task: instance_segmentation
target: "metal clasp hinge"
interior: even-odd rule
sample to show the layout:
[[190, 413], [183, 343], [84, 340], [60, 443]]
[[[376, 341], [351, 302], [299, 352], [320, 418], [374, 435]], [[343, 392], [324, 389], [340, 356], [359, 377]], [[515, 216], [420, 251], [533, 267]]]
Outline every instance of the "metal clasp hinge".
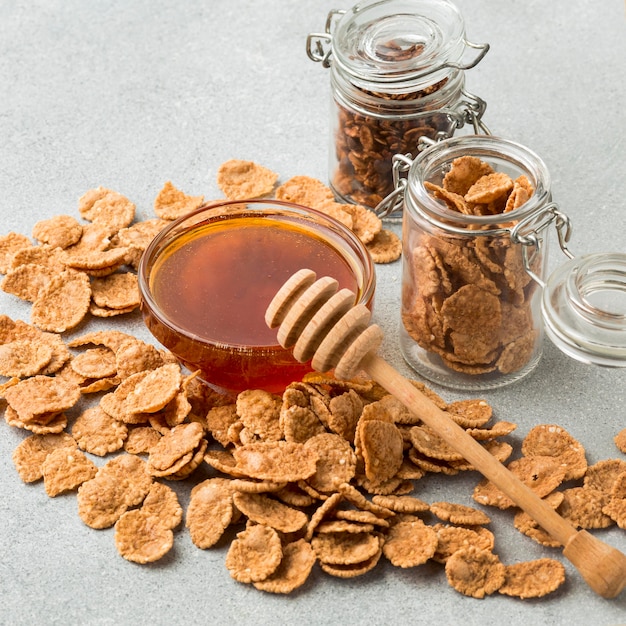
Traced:
[[553, 223], [556, 229], [560, 248], [565, 255], [571, 259], [575, 257], [566, 246], [571, 237], [572, 225], [568, 216], [559, 210], [556, 203], [552, 202], [543, 207], [540, 212], [532, 214], [520, 221], [512, 228], [510, 237], [513, 242], [522, 245], [522, 256], [525, 270], [541, 287], [545, 287], [545, 282], [533, 269], [534, 262], [543, 245], [543, 240], [539, 235]]
[[314, 62], [321, 62], [324, 68], [330, 68], [330, 59], [332, 52], [332, 33], [337, 20], [346, 13], [346, 11], [333, 9], [328, 13], [326, 21], [324, 33], [311, 33], [307, 36], [306, 45], [307, 56]]
[[400, 175], [408, 171], [413, 163], [412, 155], [408, 153], [406, 154], [395, 154], [392, 158], [393, 191], [386, 196], [372, 211], [382, 220], [386, 218], [393, 219], [401, 217], [405, 190], [407, 185], [407, 178]]

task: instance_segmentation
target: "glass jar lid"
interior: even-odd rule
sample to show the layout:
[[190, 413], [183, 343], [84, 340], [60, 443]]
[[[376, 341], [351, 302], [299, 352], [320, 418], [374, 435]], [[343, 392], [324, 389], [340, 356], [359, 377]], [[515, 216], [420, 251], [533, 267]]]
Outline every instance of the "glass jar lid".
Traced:
[[448, 77], [463, 67], [459, 65], [466, 46], [464, 21], [458, 9], [448, 0], [370, 0], [357, 4], [341, 16], [332, 35], [332, 52], [334, 63], [356, 80], [372, 83], [392, 83], [418, 80], [428, 76], [427, 84], [433, 84]]
[[614, 367], [626, 367], [626, 253], [597, 253], [573, 258], [556, 269], [549, 277], [544, 287], [542, 302], [542, 313], [547, 334], [558, 348], [570, 356], [582, 362]]

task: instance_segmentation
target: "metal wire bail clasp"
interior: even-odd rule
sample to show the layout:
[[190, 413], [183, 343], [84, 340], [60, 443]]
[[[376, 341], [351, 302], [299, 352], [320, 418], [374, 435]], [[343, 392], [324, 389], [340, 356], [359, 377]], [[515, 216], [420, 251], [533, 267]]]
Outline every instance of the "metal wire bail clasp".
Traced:
[[330, 59], [332, 52], [332, 32], [336, 22], [347, 11], [334, 9], [328, 13], [326, 21], [324, 33], [311, 33], [307, 36], [306, 45], [307, 56], [314, 62], [321, 62], [324, 68], [330, 68]]
[[413, 162], [412, 156], [409, 152], [408, 154], [396, 154], [392, 158], [393, 191], [386, 196], [373, 210], [376, 215], [382, 219], [388, 218], [392, 219], [401, 217], [405, 191], [407, 184], [407, 178], [400, 175], [403, 173], [408, 172]]
[[572, 227], [569, 217], [559, 210], [557, 203], [551, 202], [540, 211], [532, 214], [519, 222], [512, 228], [510, 236], [511, 240], [522, 245], [522, 255], [525, 270], [541, 287], [545, 287], [545, 282], [533, 269], [534, 262], [543, 244], [543, 240], [540, 234], [553, 223], [556, 229], [560, 247], [564, 254], [571, 259], [575, 257], [566, 246], [571, 237]]

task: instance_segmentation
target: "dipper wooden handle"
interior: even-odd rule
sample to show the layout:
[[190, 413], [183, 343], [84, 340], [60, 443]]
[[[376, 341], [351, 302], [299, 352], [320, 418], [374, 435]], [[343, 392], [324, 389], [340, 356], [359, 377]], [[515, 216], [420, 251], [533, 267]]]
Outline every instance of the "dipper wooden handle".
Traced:
[[579, 531], [540, 498], [443, 411], [376, 353], [384, 335], [378, 326], [369, 324], [371, 312], [363, 305], [355, 305], [355, 295], [348, 290], [337, 291], [338, 285], [334, 279], [326, 277], [317, 280], [314, 271], [303, 269], [292, 276], [278, 292], [268, 307], [265, 318], [269, 327], [279, 327], [278, 339], [282, 346], [293, 349], [295, 359], [304, 362], [312, 359], [312, 368], [323, 373], [334, 368], [336, 377], [346, 379], [354, 377], [358, 371], [363, 370], [400, 401], [511, 499], [564, 547], [563, 554], [577, 569], [591, 588], [606, 599], [618, 596], [626, 584], [626, 556], [618, 550], [604, 543], [586, 531]]

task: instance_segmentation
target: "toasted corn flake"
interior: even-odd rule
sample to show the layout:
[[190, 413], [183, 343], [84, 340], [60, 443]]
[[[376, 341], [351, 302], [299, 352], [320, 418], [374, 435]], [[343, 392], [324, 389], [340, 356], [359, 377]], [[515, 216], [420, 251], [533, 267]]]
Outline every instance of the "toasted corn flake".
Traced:
[[583, 483], [585, 487], [588, 487], [602, 491], [608, 494], [611, 494], [615, 482], [622, 473], [626, 471], [626, 460], [620, 459], [606, 459], [598, 462], [588, 467]]
[[247, 390], [238, 394], [236, 401], [236, 411], [245, 427], [258, 436], [261, 440], [272, 441], [277, 441], [283, 438], [279, 420], [282, 401], [280, 397], [262, 390]]
[[233, 159], [223, 163], [219, 168], [217, 174], [217, 184], [229, 200], [241, 200], [264, 197], [272, 193], [275, 184], [278, 178], [277, 174], [262, 166], [250, 161]]
[[308, 523], [308, 516], [303, 512], [288, 506], [270, 497], [261, 494], [236, 492], [233, 496], [233, 501], [238, 510], [242, 512], [250, 520], [259, 524], [263, 524], [281, 532], [288, 533], [299, 531]]
[[100, 529], [112, 527], [115, 523], [128, 508], [126, 501], [123, 487], [112, 475], [102, 475], [85, 482], [79, 487], [77, 496], [79, 516], [86, 525], [95, 529]]
[[61, 333], [76, 327], [83, 319], [88, 311], [91, 298], [91, 288], [89, 279], [83, 272], [65, 271], [53, 278], [47, 286], [40, 291], [31, 309], [31, 317], [33, 324], [45, 331]]
[[81, 413], [72, 426], [71, 432], [78, 445], [82, 450], [98, 456], [103, 456], [121, 449], [127, 436], [128, 432], [126, 425], [116, 420], [103, 411], [98, 405], [87, 409]]
[[287, 594], [302, 586], [307, 580], [316, 560], [315, 554], [310, 544], [301, 539], [283, 546], [283, 556], [277, 569], [269, 576], [262, 581], [253, 582], [256, 589], [267, 592]]
[[394, 566], [405, 568], [418, 566], [424, 563], [434, 555], [438, 544], [438, 539], [436, 531], [418, 518], [411, 519], [393, 524], [387, 533], [383, 547], [383, 554]]
[[211, 547], [217, 543], [230, 523], [233, 517], [233, 496], [227, 480], [216, 478], [204, 480], [193, 488], [186, 516], [186, 525], [190, 532], [192, 541], [198, 548], [206, 549]]
[[613, 524], [613, 519], [603, 512], [603, 508], [609, 504], [611, 496], [604, 491], [590, 486], [583, 487], [574, 487], [563, 491], [564, 499], [558, 508], [558, 512], [575, 526], [585, 529], [593, 529], [606, 528]]
[[382, 539], [378, 539], [380, 548], [375, 555], [360, 563], [340, 565], [342, 564], [332, 564], [324, 562], [320, 562], [321, 569], [328, 574], [340, 578], [354, 578], [365, 574], [374, 569], [378, 563], [382, 554]]
[[503, 197], [507, 197], [509, 192], [513, 189], [514, 184], [511, 178], [506, 174], [502, 172], [496, 172], [480, 177], [467, 191], [464, 197], [467, 203], [475, 203], [486, 204]]
[[318, 534], [312, 538], [311, 545], [319, 561], [330, 565], [351, 565], [364, 562], [378, 553], [380, 546], [378, 537], [370, 533], [329, 532], [329, 533]]
[[376, 495], [372, 497], [372, 502], [377, 505], [398, 513], [414, 513], [425, 512], [430, 509], [430, 505], [420, 499], [410, 496], [400, 496], [390, 495], [384, 496], [380, 495]]
[[74, 217], [67, 215], [57, 215], [52, 218], [40, 221], [35, 224], [33, 228], [33, 237], [43, 244], [47, 244], [53, 248], [58, 247], [65, 248], [78, 242], [82, 235], [82, 226]]
[[191, 196], [186, 194], [174, 186], [171, 181], [167, 181], [159, 192], [154, 202], [154, 210], [156, 215], [160, 218], [166, 220], [174, 220], [202, 206], [204, 200], [204, 196]]
[[182, 377], [179, 364], [167, 364], [149, 372], [147, 376], [143, 377], [129, 394], [125, 403], [126, 409], [133, 413], [152, 413], [163, 409], [175, 396], [179, 390], [182, 382]]
[[85, 378], [91, 378], [95, 379], [111, 377], [117, 374], [117, 366], [115, 353], [108, 348], [104, 347], [91, 348], [75, 356], [71, 361], [70, 366], [76, 373]]
[[623, 428], [614, 438], [614, 442], [617, 448], [622, 452], [626, 454], [626, 428]]
[[98, 468], [80, 450], [64, 447], [53, 449], [43, 462], [42, 468], [45, 490], [51, 498], [63, 493], [76, 490], [83, 483], [94, 478]]
[[130, 454], [148, 454], [153, 446], [157, 444], [161, 437], [160, 433], [150, 426], [137, 426], [129, 428], [127, 437], [123, 443], [124, 450]]
[[129, 272], [124, 272], [120, 273], [115, 273], [103, 278], [95, 278], [91, 281], [92, 295], [93, 300], [97, 306], [107, 308], [128, 310], [139, 306], [140, 300], [137, 275]]
[[8, 233], [8, 234], [0, 236], [0, 273], [5, 274], [10, 270], [13, 255], [19, 250], [32, 247], [31, 240], [27, 237], [25, 235], [13, 232]]
[[123, 499], [128, 507], [135, 506], [139, 504], [143, 501], [151, 486], [153, 481], [148, 469], [146, 462], [136, 456], [128, 454], [123, 454], [109, 460], [98, 471], [95, 479], [100, 479], [106, 476], [113, 478], [120, 488]]
[[359, 427], [361, 444], [366, 477], [373, 482], [382, 482], [393, 477], [401, 466], [403, 458], [403, 447], [402, 436], [396, 425], [379, 420], [366, 420]]
[[143, 564], [156, 561], [163, 557], [173, 547], [174, 537], [171, 529], [163, 525], [158, 517], [148, 514], [142, 509], [125, 512], [115, 524], [115, 533], [114, 538], [116, 547], [120, 555], [128, 561]]
[[227, 568], [234, 579], [243, 583], [263, 581], [273, 574], [279, 566], [283, 556], [280, 538], [276, 531], [270, 527], [259, 524], [251, 527], [237, 534], [228, 551], [225, 562]]
[[331, 492], [336, 491], [339, 485], [345, 482], [350, 482], [356, 473], [356, 455], [348, 442], [338, 435], [330, 433], [313, 436], [305, 442], [305, 448], [314, 450], [319, 457], [315, 473], [306, 480], [314, 489], [323, 492]]
[[425, 426], [413, 426], [410, 431], [411, 444], [421, 453], [430, 458], [446, 461], [462, 460], [464, 457], [448, 444], [431, 429]]
[[558, 459], [561, 464], [566, 466], [567, 470], [564, 480], [578, 479], [583, 477], [587, 471], [587, 462], [583, 446], [563, 428], [554, 424], [542, 424], [534, 427], [529, 431], [522, 443], [522, 453], [526, 456], [552, 456]]
[[30, 263], [26, 263], [9, 271], [0, 284], [0, 288], [4, 291], [28, 302], [35, 302], [43, 291], [48, 288], [55, 276], [58, 272], [51, 268], [41, 265]]
[[76, 385], [69, 384], [52, 377], [38, 375], [25, 379], [5, 390], [5, 397], [8, 403], [17, 413], [20, 419], [26, 421], [36, 420], [38, 415], [60, 412], [71, 408], [77, 403], [80, 397], [80, 388]]
[[436, 502], [430, 504], [430, 509], [432, 513], [445, 522], [449, 522], [460, 525], [472, 525], [470, 526], [490, 524], [491, 518], [483, 512], [472, 507], [448, 502]]
[[456, 590], [465, 595], [480, 599], [497, 591], [505, 583], [505, 567], [496, 555], [489, 551], [479, 549], [473, 546], [469, 546], [461, 549], [450, 556], [445, 565], [445, 571], [449, 584]]
[[365, 245], [375, 263], [390, 263], [399, 259], [402, 253], [402, 241], [395, 233], [387, 229], [382, 229]]
[[151, 449], [148, 463], [150, 470], [165, 471], [174, 466], [181, 459], [194, 452], [200, 444], [204, 433], [201, 425], [195, 422], [178, 425], [162, 437], [155, 446]]
[[557, 560], [546, 558], [523, 562], [505, 566], [505, 579], [503, 585], [498, 589], [499, 593], [524, 599], [542, 597], [558, 589], [565, 581], [565, 567]]
[[72, 436], [64, 432], [56, 434], [36, 435], [31, 435], [23, 440], [15, 449], [12, 456], [12, 460], [19, 475], [22, 480], [27, 483], [33, 482], [43, 478], [43, 464], [47, 456], [54, 450], [62, 447], [72, 449], [76, 449], [77, 445]]
[[50, 363], [53, 355], [53, 351], [51, 347], [45, 343], [37, 341], [19, 340], [0, 345], [0, 376], [22, 378], [34, 376]]
[[310, 449], [306, 449], [303, 444], [283, 441], [275, 441], [273, 442], [259, 442], [242, 446], [234, 450], [233, 455], [237, 464], [235, 468], [253, 478], [273, 480], [277, 482], [292, 482], [308, 478], [315, 473], [318, 456], [316, 452]]
[[142, 512], [153, 517], [157, 518], [161, 526], [172, 530], [181, 524], [183, 516], [183, 511], [175, 491], [166, 485], [155, 481], [152, 484], [142, 504], [141, 508]]
[[275, 194], [277, 199], [305, 206], [311, 208], [315, 208], [329, 201], [334, 201], [334, 194], [332, 190], [318, 179], [302, 175], [298, 175], [291, 178], [277, 188]]
[[465, 155], [455, 159], [452, 163], [450, 169], [445, 175], [443, 181], [443, 187], [448, 191], [464, 196], [475, 182], [484, 176], [493, 173], [493, 170], [489, 164], [474, 156]]
[[490, 551], [493, 549], [495, 541], [493, 533], [484, 527], [472, 528], [443, 524], [438, 523], [431, 527], [437, 532], [438, 542], [436, 551], [432, 559], [440, 563], [446, 563], [449, 558], [456, 552], [464, 548], [470, 547], [474, 547], [481, 550]]

